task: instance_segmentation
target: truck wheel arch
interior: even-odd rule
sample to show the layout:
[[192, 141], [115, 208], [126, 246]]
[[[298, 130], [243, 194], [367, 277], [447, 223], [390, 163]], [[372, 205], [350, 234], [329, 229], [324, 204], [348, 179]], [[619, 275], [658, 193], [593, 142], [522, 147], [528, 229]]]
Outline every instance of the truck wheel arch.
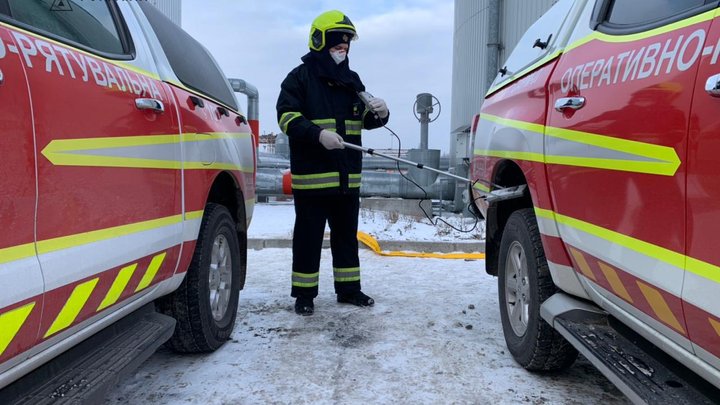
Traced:
[[[234, 176], [227, 172], [221, 172], [215, 179], [208, 194], [206, 205], [212, 203], [225, 206], [230, 212], [236, 224], [236, 229], [238, 238], [239, 248], [242, 253], [247, 250], [247, 219], [245, 207], [244, 193]], [[240, 290], [244, 288], [246, 276], [246, 255], [241, 255], [242, 257], [240, 280]]]
[[[533, 208], [533, 201], [528, 191], [522, 198], [501, 201], [490, 204], [487, 211], [486, 226], [486, 272], [491, 275], [498, 276], [498, 256], [502, 234], [506, 224], [512, 213], [520, 209], [527, 208]], [[520, 167], [513, 160], [502, 160], [496, 164], [493, 173], [492, 182], [500, 186], [507, 187], [524, 185], [528, 184], [525, 174]]]

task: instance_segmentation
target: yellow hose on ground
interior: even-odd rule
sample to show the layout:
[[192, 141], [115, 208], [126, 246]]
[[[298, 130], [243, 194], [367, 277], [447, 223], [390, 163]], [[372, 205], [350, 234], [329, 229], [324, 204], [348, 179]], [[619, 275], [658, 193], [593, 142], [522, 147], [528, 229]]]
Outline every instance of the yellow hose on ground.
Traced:
[[428, 258], [453, 259], [485, 259], [485, 253], [427, 253], [405, 252], [400, 251], [394, 252], [386, 252], [382, 251], [378, 242], [375, 238], [368, 234], [358, 230], [357, 235], [358, 240], [367, 246], [377, 254], [384, 256], [409, 257]]

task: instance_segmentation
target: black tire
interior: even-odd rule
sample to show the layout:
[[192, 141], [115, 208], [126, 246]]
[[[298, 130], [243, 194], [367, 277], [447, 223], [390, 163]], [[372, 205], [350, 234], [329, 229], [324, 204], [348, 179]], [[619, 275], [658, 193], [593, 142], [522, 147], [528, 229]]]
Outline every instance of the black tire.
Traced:
[[509, 218], [503, 233], [499, 251], [498, 284], [500, 311], [504, 336], [508, 349], [516, 361], [527, 370], [536, 371], [551, 371], [564, 369], [572, 365], [578, 354], [577, 350], [572, 346], [540, 316], [540, 306], [544, 301], [557, 292], [548, 267], [533, 209], [521, 209], [513, 213]]
[[[246, 252], [240, 250], [235, 222], [227, 208], [221, 205], [209, 203], [205, 210], [193, 257], [186, 276], [179, 288], [170, 295], [161, 298], [156, 302], [159, 311], [177, 319], [177, 324], [173, 335], [165, 345], [175, 351], [185, 353], [213, 352], [228, 340], [233, 330], [237, 313], [239, 293], [241, 286], [241, 276], [244, 272]], [[225, 252], [229, 252], [231, 263], [231, 284], [229, 290], [229, 301], [225, 310], [216, 309], [219, 319], [213, 315], [213, 308], [210, 302], [210, 264], [212, 260], [213, 244], [225, 245]], [[244, 217], [240, 219], [241, 226], [245, 224]]]

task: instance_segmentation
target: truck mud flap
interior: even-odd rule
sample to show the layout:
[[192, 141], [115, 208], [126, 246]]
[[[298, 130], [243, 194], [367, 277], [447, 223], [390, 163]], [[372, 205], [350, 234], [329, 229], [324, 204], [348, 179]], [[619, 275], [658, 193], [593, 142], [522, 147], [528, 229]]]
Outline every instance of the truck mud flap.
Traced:
[[639, 404], [720, 404], [720, 390], [662, 351], [638, 334], [599, 308], [589, 303], [575, 299], [560, 292], [547, 300], [541, 309], [541, 316], [548, 322], [634, 403]]
[[171, 337], [176, 323], [174, 319], [156, 312], [152, 303], [143, 307], [103, 330], [0, 391], [0, 404], [80, 404], [103, 403], [106, 395], [123, 378], [130, 374], [155, 352], [157, 348]]

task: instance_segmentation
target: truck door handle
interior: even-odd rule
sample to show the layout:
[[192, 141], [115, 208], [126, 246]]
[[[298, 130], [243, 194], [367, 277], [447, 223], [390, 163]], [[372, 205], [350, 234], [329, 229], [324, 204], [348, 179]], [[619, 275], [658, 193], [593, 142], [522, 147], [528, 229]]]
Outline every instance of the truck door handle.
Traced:
[[555, 105], [555, 109], [560, 112], [562, 112], [567, 109], [577, 110], [585, 106], [585, 97], [564, 97], [564, 98], [560, 98], [556, 100]]
[[720, 74], [716, 74], [708, 78], [706, 82], [705, 89], [707, 93], [713, 97], [720, 97]]
[[136, 98], [135, 103], [136, 107], [141, 110], [151, 110], [159, 113], [164, 112], [164, 105], [161, 101], [151, 98]]

